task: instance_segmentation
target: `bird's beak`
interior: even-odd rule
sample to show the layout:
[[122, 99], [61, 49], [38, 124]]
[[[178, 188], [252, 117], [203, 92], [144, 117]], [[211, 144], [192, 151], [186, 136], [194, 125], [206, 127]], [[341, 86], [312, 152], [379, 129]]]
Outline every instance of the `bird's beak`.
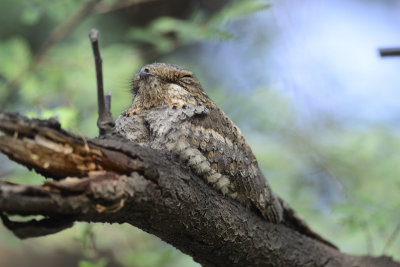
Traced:
[[140, 78], [142, 79], [146, 78], [150, 76], [154, 76], [155, 75], [151, 73], [147, 71], [148, 72], [141, 70], [140, 69], [139, 74], [138, 72]]

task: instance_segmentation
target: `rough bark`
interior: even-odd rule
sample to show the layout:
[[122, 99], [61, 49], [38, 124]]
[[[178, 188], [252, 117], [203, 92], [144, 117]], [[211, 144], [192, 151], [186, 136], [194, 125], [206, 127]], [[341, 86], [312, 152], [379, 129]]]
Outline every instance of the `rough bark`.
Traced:
[[74, 221], [121, 223], [129, 223], [157, 236], [189, 255], [204, 266], [400, 266], [388, 257], [374, 258], [348, 255], [300, 234], [285, 226], [268, 223], [258, 215], [235, 201], [216, 192], [188, 169], [159, 152], [130, 143], [115, 136], [110, 136], [99, 139], [86, 139], [63, 130], [56, 121], [31, 119], [15, 114], [0, 112], [0, 130], [4, 133], [0, 138], [0, 150], [11, 159], [54, 180], [48, 180], [41, 186], [18, 185], [5, 182], [0, 182], [0, 210], [9, 214], [31, 215], [36, 214], [48, 216], [47, 221], [21, 224], [10, 221], [3, 215], [3, 221], [7, 227], [22, 237], [34, 236], [38, 228], [52, 228], [47, 233], [54, 233], [70, 225]]

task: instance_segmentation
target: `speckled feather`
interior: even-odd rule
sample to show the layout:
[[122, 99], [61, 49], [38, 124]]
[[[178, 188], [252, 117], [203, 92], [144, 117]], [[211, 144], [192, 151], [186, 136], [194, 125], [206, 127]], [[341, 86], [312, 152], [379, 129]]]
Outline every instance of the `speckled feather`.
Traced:
[[166, 151], [190, 167], [195, 174], [203, 179], [221, 193], [259, 211], [264, 218], [273, 223], [278, 223], [285, 220], [285, 215], [290, 217], [288, 222], [300, 231], [325, 243], [330, 244], [313, 231], [295, 214], [293, 210], [274, 194], [260, 170], [256, 159], [251, 149], [237, 126], [214, 103], [206, 94], [198, 81], [191, 72], [175, 65], [160, 63], [145, 65], [134, 77], [132, 91], [134, 98], [131, 106], [117, 118], [115, 128], [118, 133], [133, 142], [159, 150]]
[[276, 223], [282, 221], [282, 208], [259, 169], [256, 159], [249, 146], [238, 128], [209, 98], [202, 89], [199, 82], [194, 78], [193, 74], [175, 65], [157, 63], [143, 67], [135, 77], [132, 90], [135, 96], [131, 107], [120, 116], [115, 123], [117, 131], [131, 141], [160, 150], [167, 150], [191, 167], [192, 171], [222, 193], [236, 199], [245, 205], [255, 207], [269, 221]]

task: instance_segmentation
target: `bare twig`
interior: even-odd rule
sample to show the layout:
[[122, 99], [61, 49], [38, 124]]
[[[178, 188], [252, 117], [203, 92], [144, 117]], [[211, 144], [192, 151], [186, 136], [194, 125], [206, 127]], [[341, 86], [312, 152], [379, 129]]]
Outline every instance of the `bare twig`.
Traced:
[[108, 91], [105, 97], [105, 104], [106, 110], [111, 111], [111, 100], [112, 92], [110, 91]]
[[89, 37], [91, 42], [95, 63], [96, 72], [97, 88], [98, 111], [99, 115], [99, 119], [101, 119], [102, 115], [103, 117], [105, 112], [104, 93], [103, 83], [102, 64], [102, 60], [99, 49], [98, 42], [98, 38], [99, 32], [95, 29], [91, 29], [89, 33]]
[[387, 57], [400, 56], [400, 48], [381, 48], [383, 49], [379, 49], [380, 56], [383, 57]]
[[98, 38], [99, 32], [95, 29], [90, 29], [89, 36], [92, 46], [95, 63], [96, 70], [97, 88], [98, 110], [98, 115], [99, 115], [97, 123], [99, 130], [99, 135], [104, 135], [111, 132], [115, 124], [112, 118], [110, 110], [110, 106], [111, 98], [111, 94], [107, 94], [107, 106], [105, 102], [103, 83], [102, 64], [102, 59], [100, 54], [98, 42]]

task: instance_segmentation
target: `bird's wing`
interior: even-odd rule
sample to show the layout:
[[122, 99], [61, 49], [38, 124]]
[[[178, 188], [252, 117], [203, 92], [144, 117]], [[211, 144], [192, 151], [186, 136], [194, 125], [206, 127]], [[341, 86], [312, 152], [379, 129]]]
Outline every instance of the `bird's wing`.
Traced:
[[282, 219], [282, 209], [280, 204], [260, 170], [256, 159], [250, 147], [239, 129], [224, 113], [221, 109], [215, 107], [206, 114], [202, 114], [194, 116], [191, 121], [191, 131], [189, 141], [192, 147], [197, 148], [208, 161], [213, 169], [229, 180], [229, 187], [231, 195], [235, 196], [239, 201], [245, 204], [256, 207], [266, 219], [272, 222], [280, 222]]

